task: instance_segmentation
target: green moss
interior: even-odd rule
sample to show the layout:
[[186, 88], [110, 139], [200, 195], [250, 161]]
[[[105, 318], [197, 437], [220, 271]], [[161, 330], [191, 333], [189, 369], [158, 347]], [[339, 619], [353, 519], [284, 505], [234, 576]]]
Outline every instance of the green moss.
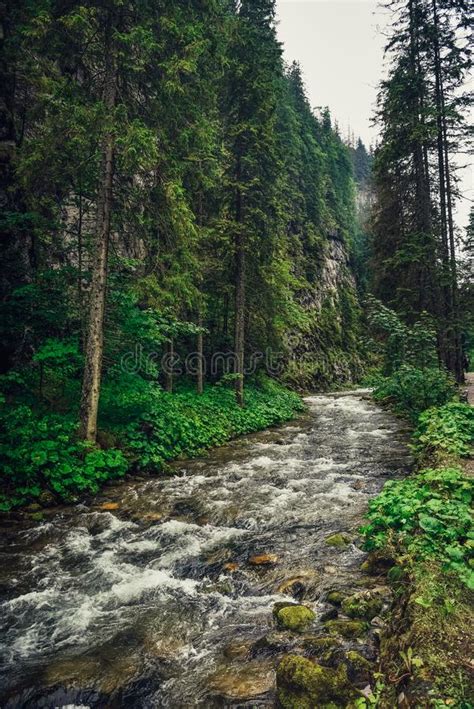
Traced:
[[333, 604], [331, 605], [340, 606], [344, 598], [344, 594], [339, 591], [336, 590], [329, 592], [326, 597], [327, 602]]
[[335, 652], [340, 649], [341, 646], [339, 642], [335, 637], [325, 636], [308, 636], [303, 639], [303, 646], [308, 653], [309, 654], [318, 658], [323, 663], [329, 662], [333, 659]]
[[301, 605], [293, 605], [291, 606], [285, 606], [277, 611], [276, 616], [278, 624], [282, 627], [295, 632], [303, 632], [311, 625], [317, 615], [308, 607]]
[[347, 652], [345, 656], [349, 677], [354, 682], [361, 682], [365, 683], [370, 681], [372, 670], [372, 664], [358, 652], [352, 650]]
[[326, 537], [325, 542], [328, 545], [336, 547], [343, 547], [349, 544], [350, 540], [348, 536], [344, 534], [340, 533], [336, 533]]
[[352, 618], [370, 620], [381, 612], [383, 605], [383, 599], [378, 595], [366, 591], [351, 595], [342, 601], [342, 609], [345, 614]]
[[346, 666], [340, 665], [336, 670], [329, 668], [324, 668], [307, 658], [295, 655], [287, 655], [281, 662], [277, 670], [277, 692], [280, 705], [283, 709], [317, 709], [345, 706], [352, 696], [352, 691], [348, 682]]
[[324, 625], [325, 627], [331, 635], [339, 635], [345, 638], [350, 639], [359, 637], [363, 635], [367, 629], [367, 625], [365, 622], [358, 620], [342, 620], [339, 619], [327, 621]]

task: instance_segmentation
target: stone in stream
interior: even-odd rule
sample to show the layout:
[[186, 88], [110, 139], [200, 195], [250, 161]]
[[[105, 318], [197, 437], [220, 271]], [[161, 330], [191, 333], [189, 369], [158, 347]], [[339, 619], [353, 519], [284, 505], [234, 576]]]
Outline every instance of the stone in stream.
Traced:
[[346, 667], [343, 663], [336, 669], [322, 667], [313, 660], [296, 655], [290, 655], [283, 658], [277, 669], [277, 693], [279, 704], [283, 709], [313, 709], [325, 707], [334, 707], [345, 706], [354, 694], [348, 680]]
[[295, 639], [289, 636], [289, 634], [282, 631], [275, 631], [269, 633], [255, 642], [251, 650], [251, 654], [253, 657], [268, 656], [272, 656], [286, 652], [292, 649], [295, 643]]
[[358, 652], [353, 650], [350, 650], [345, 653], [345, 663], [347, 667], [348, 675], [351, 682], [357, 686], [364, 687], [372, 681], [373, 664], [370, 662]]
[[337, 638], [326, 635], [320, 636], [305, 636], [303, 639], [303, 646], [306, 653], [316, 658], [323, 664], [332, 664], [335, 658], [342, 650], [342, 646]]
[[291, 577], [280, 583], [277, 587], [278, 592], [286, 595], [290, 595], [299, 600], [304, 598], [308, 598], [311, 600], [316, 600], [319, 596], [318, 584], [320, 577], [318, 573], [311, 569], [307, 569], [305, 570], [299, 570], [296, 576]]
[[348, 535], [341, 533], [335, 533], [330, 535], [325, 538], [325, 543], [330, 546], [339, 547], [345, 547], [350, 543], [350, 539]]
[[98, 507], [102, 511], [114, 511], [119, 509], [120, 507], [119, 503], [115, 502], [105, 502]]
[[352, 639], [360, 637], [365, 634], [367, 628], [367, 624], [360, 620], [353, 620], [337, 619], [328, 621], [323, 625], [331, 635], [339, 635], [347, 639]]
[[342, 592], [335, 590], [333, 590], [328, 593], [325, 600], [335, 606], [340, 606], [345, 596]]
[[208, 678], [207, 684], [215, 698], [221, 700], [226, 707], [228, 702], [233, 702], [237, 701], [244, 702], [255, 700], [262, 697], [274, 689], [275, 674], [272, 661], [256, 661], [243, 664], [223, 666]]
[[278, 625], [283, 628], [296, 632], [301, 633], [308, 629], [312, 624], [317, 616], [309, 607], [302, 605], [288, 605], [278, 609], [274, 612]]
[[274, 554], [268, 553], [254, 555], [249, 558], [249, 564], [253, 566], [272, 566], [278, 562], [278, 556]]
[[239, 569], [239, 564], [234, 562], [228, 562], [223, 565], [223, 569], [228, 572], [233, 573]]
[[380, 591], [376, 590], [369, 590], [356, 593], [344, 599], [341, 606], [344, 613], [351, 618], [361, 619], [370, 621], [381, 612], [384, 604], [384, 598]]

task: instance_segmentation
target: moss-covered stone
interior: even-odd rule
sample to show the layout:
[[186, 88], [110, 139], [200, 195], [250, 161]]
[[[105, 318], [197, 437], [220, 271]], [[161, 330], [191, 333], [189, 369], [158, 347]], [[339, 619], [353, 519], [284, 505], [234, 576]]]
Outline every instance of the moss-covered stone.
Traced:
[[357, 618], [366, 620], [370, 620], [379, 614], [383, 606], [383, 598], [377, 594], [366, 591], [354, 594], [346, 598], [342, 602], [342, 609], [345, 614], [352, 618]]
[[343, 547], [348, 545], [350, 541], [349, 537], [342, 533], [336, 533], [326, 537], [325, 542], [327, 545], [337, 547]]
[[326, 597], [326, 601], [331, 604], [336, 606], [340, 606], [345, 596], [342, 592], [335, 590], [333, 590], [328, 593]]
[[327, 621], [324, 626], [331, 635], [339, 635], [347, 639], [351, 639], [360, 637], [366, 632], [367, 624], [360, 620], [348, 620], [339, 619]]
[[339, 641], [334, 637], [324, 635], [326, 636], [307, 636], [303, 638], [303, 647], [308, 654], [315, 657], [323, 664], [331, 663], [335, 656], [341, 648]]
[[345, 706], [352, 696], [352, 691], [347, 678], [347, 671], [345, 665], [340, 665], [337, 670], [322, 667], [310, 659], [296, 655], [287, 655], [281, 662], [277, 670], [277, 693], [280, 706], [284, 709], [317, 709]]
[[345, 659], [350, 680], [356, 684], [360, 684], [365, 685], [370, 682], [372, 675], [372, 664], [357, 651], [351, 650], [345, 654]]
[[308, 629], [315, 619], [316, 615], [311, 609], [303, 605], [293, 605], [291, 606], [286, 606], [278, 610], [276, 614], [276, 618], [279, 626], [295, 632], [301, 633]]

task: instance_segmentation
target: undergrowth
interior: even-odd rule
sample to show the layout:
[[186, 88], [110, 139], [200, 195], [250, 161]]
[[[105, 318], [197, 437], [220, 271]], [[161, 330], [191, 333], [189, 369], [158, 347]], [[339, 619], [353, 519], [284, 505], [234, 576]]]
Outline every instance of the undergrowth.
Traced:
[[291, 418], [304, 407], [299, 397], [270, 379], [246, 387], [246, 404], [244, 408], [236, 406], [234, 393], [224, 386], [209, 386], [201, 396], [187, 386], [172, 394], [166, 393], [157, 386], [148, 383], [140, 389], [125, 386], [122, 376], [120, 390], [106, 382], [101, 410], [101, 430], [98, 437], [101, 447], [93, 447], [76, 439], [77, 417], [73, 414], [45, 413], [27, 404], [0, 403], [0, 440], [1, 480], [0, 510], [7, 511], [12, 508], [41, 498], [45, 491], [64, 501], [72, 501], [81, 493], [95, 493], [105, 481], [123, 477], [127, 471], [161, 471], [165, 462], [181, 457], [192, 457], [239, 435], [259, 430]]

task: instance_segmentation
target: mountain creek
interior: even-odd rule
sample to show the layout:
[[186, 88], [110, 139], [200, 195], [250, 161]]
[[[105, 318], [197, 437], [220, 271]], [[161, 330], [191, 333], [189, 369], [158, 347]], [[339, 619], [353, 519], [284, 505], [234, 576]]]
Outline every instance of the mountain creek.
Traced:
[[[380, 491], [386, 480], [406, 475], [411, 465], [407, 431], [401, 421], [372, 402], [364, 390], [357, 391], [306, 397], [307, 412], [283, 426], [237, 439], [199, 459], [175, 462], [169, 475], [135, 478], [107, 487], [89, 503], [51, 509], [2, 521], [0, 531], [0, 703], [3, 708], [36, 707], [273, 707], [276, 703], [276, 666], [287, 652], [312, 656], [312, 647], [337, 645], [337, 652], [374, 662], [384, 607], [391, 601], [383, 579], [366, 574], [359, 530], [369, 500]], [[376, 614], [357, 622], [341, 599], [369, 592], [381, 599]], [[362, 688], [367, 681], [359, 668], [353, 680]]]

